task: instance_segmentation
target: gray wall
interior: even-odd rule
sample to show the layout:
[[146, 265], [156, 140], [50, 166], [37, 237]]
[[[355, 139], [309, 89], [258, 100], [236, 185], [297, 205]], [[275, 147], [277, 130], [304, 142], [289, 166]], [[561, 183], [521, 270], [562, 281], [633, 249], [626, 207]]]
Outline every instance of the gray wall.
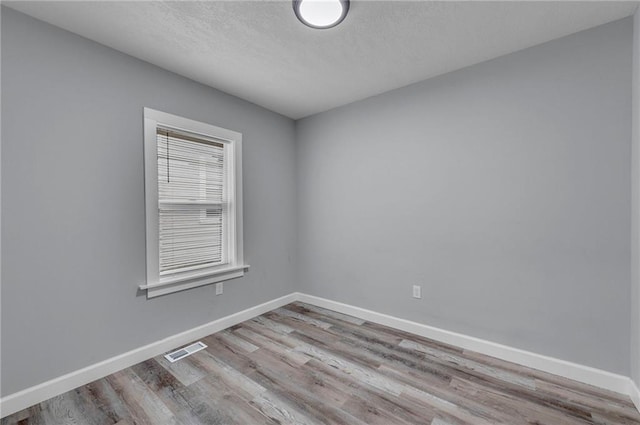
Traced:
[[631, 377], [640, 389], [640, 11], [636, 11], [634, 18], [633, 47], [633, 70], [632, 93], [633, 98], [632, 121], [632, 213], [631, 254], [631, 332], [630, 336], [631, 346]]
[[[296, 216], [294, 121], [196, 83], [11, 10], [2, 9], [2, 284], [2, 392], [3, 396], [257, 304], [294, 291], [295, 222]], [[245, 257], [252, 268], [244, 278], [226, 282], [224, 295], [216, 297], [212, 285], [149, 300], [135, 290], [145, 277], [143, 149], [143, 110], [145, 106], [243, 132]]]
[[[304, 292], [555, 357], [628, 375], [630, 362], [630, 180], [632, 19], [628, 18], [304, 119], [296, 124], [299, 212], [299, 278]], [[411, 285], [422, 284], [423, 299], [411, 299]]]
[[[1, 249], [2, 241], [1, 230], [2, 226], [0, 225], [0, 310], [2, 303], [2, 256]], [[1, 171], [2, 167], [1, 166], [2, 162], [1, 157], [1, 148], [2, 144], [1, 142], [2, 136], [0, 131], [0, 223], [2, 222], [1, 214], [2, 210], [1, 206], [2, 202], [1, 191], [2, 184], [1, 179], [2, 172]], [[1, 339], [1, 327], [2, 323], [1, 310], [0, 313], [0, 397], [1, 395], [2, 367], [2, 357], [1, 348], [2, 344]], [[0, 5], [0, 34], [1, 36], [2, 20], [2, 11], [3, 9]], [[0, 93], [0, 111], [2, 107], [2, 97]], [[2, 126], [2, 122], [1, 113], [0, 114], [0, 129], [1, 131]], [[0, 90], [1, 88], [1, 67], [0, 65]], [[0, 59], [1, 57], [1, 43], [0, 41]]]

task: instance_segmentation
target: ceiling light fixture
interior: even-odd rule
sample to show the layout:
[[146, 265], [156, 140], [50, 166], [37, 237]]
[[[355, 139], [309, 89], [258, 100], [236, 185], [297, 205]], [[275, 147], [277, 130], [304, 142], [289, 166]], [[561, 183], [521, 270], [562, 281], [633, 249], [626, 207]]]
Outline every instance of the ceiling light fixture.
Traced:
[[320, 29], [332, 28], [342, 22], [345, 18], [348, 12], [350, 4], [350, 0], [293, 0], [293, 7], [296, 17], [303, 23], [311, 28]]

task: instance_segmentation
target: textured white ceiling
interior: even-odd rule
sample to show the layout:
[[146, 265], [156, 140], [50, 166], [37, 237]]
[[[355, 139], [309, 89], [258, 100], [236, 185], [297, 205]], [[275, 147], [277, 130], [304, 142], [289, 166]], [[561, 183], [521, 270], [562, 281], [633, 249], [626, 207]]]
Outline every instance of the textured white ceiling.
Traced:
[[104, 1], [82, 2], [3, 2], [10, 7], [159, 66], [285, 115], [297, 119], [515, 51], [630, 15], [637, 6], [637, 2], [493, 2], [373, 1], [352, 1], [348, 17], [341, 25], [329, 30], [313, 30], [296, 21], [290, 1], [252, 1], [124, 2]]

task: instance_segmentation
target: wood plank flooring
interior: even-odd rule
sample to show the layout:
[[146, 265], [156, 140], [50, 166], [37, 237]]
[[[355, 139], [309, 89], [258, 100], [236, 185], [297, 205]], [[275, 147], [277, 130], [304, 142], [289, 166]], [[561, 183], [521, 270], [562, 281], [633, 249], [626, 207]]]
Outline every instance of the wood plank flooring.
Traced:
[[160, 356], [59, 396], [3, 419], [1, 425], [70, 425], [124, 425], [301, 424], [397, 425], [418, 424], [441, 425], [537, 424], [541, 425], [640, 424], [640, 415], [628, 397], [447, 345], [348, 316], [300, 303], [294, 303], [205, 338], [208, 348], [172, 364]]

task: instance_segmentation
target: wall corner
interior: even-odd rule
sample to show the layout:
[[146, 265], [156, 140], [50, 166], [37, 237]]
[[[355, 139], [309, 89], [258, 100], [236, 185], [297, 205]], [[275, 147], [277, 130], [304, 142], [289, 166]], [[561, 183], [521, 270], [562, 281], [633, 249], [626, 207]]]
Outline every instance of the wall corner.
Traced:
[[631, 176], [632, 180], [631, 185], [632, 190], [631, 199], [631, 267], [631, 333], [630, 337], [631, 353], [631, 377], [636, 386], [640, 386], [640, 12], [638, 8], [634, 15], [633, 45], [632, 102], [632, 107]]

